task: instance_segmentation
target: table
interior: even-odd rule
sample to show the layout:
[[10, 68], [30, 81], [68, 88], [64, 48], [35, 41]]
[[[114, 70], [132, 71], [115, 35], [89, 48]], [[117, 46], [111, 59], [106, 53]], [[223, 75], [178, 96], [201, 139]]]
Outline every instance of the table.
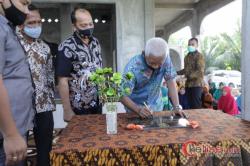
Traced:
[[[239, 119], [216, 110], [199, 109], [195, 110], [186, 110], [191, 120], [199, 121], [200, 127], [195, 129], [189, 128], [184, 128], [158, 129], [146, 131], [134, 131], [123, 129], [127, 122], [128, 114], [118, 114], [118, 135], [106, 135], [105, 115], [93, 115], [75, 116], [61, 134], [59, 140], [51, 152], [51, 166], [61, 166], [72, 165], [76, 166], [89, 165], [132, 165], [169, 165], [173, 166], [178, 165], [198, 165], [202, 166], [206, 165], [211, 166], [225, 165], [232, 166], [246, 166], [250, 165], [250, 122]], [[157, 114], [160, 116], [169, 113], [165, 111]], [[199, 148], [204, 148], [201, 153]]]

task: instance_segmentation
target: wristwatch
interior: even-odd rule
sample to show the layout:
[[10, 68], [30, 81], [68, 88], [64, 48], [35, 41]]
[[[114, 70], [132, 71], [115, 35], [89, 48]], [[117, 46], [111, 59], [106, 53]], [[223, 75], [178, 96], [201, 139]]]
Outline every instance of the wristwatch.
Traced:
[[181, 105], [177, 105], [172, 107], [174, 108], [171, 110], [175, 111], [179, 111], [182, 110], [182, 106]]
[[180, 105], [175, 106], [173, 107], [173, 111], [175, 111], [179, 113], [182, 117], [187, 119], [190, 117], [184, 112], [186, 111], [182, 111], [182, 106]]

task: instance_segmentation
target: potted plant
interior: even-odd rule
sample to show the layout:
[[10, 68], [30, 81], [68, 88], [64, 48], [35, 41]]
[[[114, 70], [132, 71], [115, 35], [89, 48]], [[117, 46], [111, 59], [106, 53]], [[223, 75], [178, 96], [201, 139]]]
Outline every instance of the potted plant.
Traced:
[[98, 87], [98, 92], [99, 98], [101, 102], [103, 105], [103, 112], [106, 113], [107, 134], [116, 134], [117, 132], [117, 102], [119, 102], [121, 97], [125, 95], [129, 95], [131, 91], [129, 87], [128, 88], [128, 83], [132, 80], [134, 76], [131, 72], [129, 72], [122, 77], [122, 74], [118, 72], [114, 72], [113, 73], [112, 68], [100, 68], [90, 75], [90, 81]]

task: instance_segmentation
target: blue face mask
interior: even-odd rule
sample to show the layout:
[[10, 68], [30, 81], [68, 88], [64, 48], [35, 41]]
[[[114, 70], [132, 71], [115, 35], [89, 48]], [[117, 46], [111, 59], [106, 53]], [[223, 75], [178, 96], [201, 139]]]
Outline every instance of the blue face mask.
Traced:
[[33, 28], [25, 26], [24, 29], [24, 33], [28, 36], [34, 39], [36, 39], [40, 37], [42, 30], [41, 26], [40, 26]]
[[188, 46], [188, 52], [191, 53], [195, 52], [196, 50], [196, 48], [192, 46]]

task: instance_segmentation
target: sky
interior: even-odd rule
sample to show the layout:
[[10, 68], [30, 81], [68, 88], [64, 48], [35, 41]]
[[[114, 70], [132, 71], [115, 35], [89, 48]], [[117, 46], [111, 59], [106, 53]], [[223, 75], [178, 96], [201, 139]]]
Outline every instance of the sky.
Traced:
[[235, 0], [235, 1], [214, 12], [207, 16], [203, 21], [201, 27], [201, 34], [205, 36], [213, 36], [224, 32], [230, 34], [232, 34], [237, 27], [237, 21], [239, 20], [241, 24], [242, 10], [242, 0]]
[[[224, 32], [229, 34], [233, 33], [237, 26], [237, 22], [239, 19], [241, 24], [242, 10], [242, 0], [234, 0], [234, 1], [227, 5], [217, 10], [205, 17], [201, 25], [201, 37], [208, 36], [214, 36]], [[191, 37], [191, 32], [189, 27], [185, 27], [174, 34], [172, 35], [176, 38], [181, 38], [186, 35], [187, 39]]]

